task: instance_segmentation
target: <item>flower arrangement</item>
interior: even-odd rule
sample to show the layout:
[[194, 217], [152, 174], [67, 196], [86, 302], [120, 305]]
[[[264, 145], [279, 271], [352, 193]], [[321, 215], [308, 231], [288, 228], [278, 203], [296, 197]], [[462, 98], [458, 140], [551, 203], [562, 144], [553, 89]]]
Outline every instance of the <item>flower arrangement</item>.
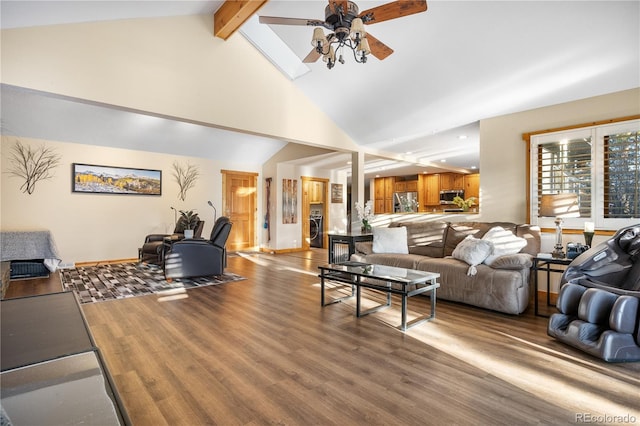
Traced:
[[355, 202], [355, 206], [359, 220], [361, 221], [363, 230], [367, 231], [371, 229], [370, 221], [374, 215], [372, 211], [372, 200], [368, 200], [363, 207], [359, 202]]
[[467, 199], [466, 200], [458, 196], [457, 196], [453, 198], [452, 202], [457, 206], [465, 211], [467, 211], [470, 207], [474, 205], [475, 203], [476, 198], [475, 197], [471, 197]]

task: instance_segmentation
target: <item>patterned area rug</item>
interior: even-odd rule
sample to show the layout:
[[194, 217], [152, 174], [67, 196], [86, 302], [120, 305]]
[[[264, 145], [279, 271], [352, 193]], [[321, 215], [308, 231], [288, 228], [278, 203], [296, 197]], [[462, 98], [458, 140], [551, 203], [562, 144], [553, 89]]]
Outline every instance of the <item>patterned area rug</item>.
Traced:
[[186, 279], [175, 279], [169, 282], [165, 279], [162, 268], [156, 265], [137, 263], [123, 263], [119, 264], [107, 264], [99, 266], [82, 267], [60, 271], [61, 282], [65, 291], [72, 290], [77, 294], [80, 304], [127, 298], [152, 294], [179, 289], [184, 289], [219, 284], [236, 281], [247, 279], [233, 273], [227, 272], [221, 275]]

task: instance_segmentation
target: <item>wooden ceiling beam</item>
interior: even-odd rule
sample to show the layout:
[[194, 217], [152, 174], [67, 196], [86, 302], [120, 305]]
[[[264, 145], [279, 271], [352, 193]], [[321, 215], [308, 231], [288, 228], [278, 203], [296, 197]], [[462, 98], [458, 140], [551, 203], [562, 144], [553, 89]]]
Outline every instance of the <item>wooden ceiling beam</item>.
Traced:
[[247, 1], [235, 0], [226, 0], [224, 4], [214, 13], [214, 36], [227, 40], [242, 24], [260, 9], [269, 0], [251, 0]]

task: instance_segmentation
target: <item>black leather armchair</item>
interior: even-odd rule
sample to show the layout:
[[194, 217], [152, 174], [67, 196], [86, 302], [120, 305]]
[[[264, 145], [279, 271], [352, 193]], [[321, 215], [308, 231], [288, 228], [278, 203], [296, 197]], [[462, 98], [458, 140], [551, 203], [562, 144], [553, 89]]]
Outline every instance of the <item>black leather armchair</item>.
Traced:
[[[164, 256], [164, 244], [166, 240], [177, 241], [184, 239], [184, 230], [186, 229], [184, 218], [181, 217], [176, 224], [173, 234], [151, 234], [146, 236], [142, 247], [138, 249], [139, 261], [142, 262], [151, 263], [159, 265], [162, 265]], [[201, 236], [204, 225], [204, 221], [199, 220], [194, 230], [194, 238], [198, 238]]]
[[640, 224], [619, 230], [614, 237], [578, 256], [569, 266], [563, 276], [557, 303], [558, 312], [549, 317], [548, 334], [563, 342], [610, 362], [640, 361]]
[[222, 274], [226, 265], [226, 249], [225, 247], [232, 225], [228, 217], [223, 216], [217, 219], [215, 223], [209, 240], [202, 240], [190, 239], [182, 240], [173, 244], [165, 256], [164, 269], [165, 277], [169, 279], [176, 278], [183, 278], [218, 275]]

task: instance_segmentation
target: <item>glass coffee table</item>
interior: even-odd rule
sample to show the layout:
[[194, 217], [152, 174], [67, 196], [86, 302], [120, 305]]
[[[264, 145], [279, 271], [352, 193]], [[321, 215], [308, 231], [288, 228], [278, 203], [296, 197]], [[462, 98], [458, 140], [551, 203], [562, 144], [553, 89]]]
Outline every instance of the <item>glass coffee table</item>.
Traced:
[[[356, 295], [356, 316], [361, 317], [391, 306], [391, 294], [398, 294], [401, 298], [401, 324], [398, 328], [402, 331], [435, 318], [436, 298], [436, 289], [441, 286], [437, 281], [441, 274], [437, 273], [394, 267], [356, 262], [346, 262], [342, 263], [319, 266], [321, 285], [321, 307], [340, 302]], [[431, 304], [430, 313], [407, 322], [407, 310], [408, 298], [422, 293], [429, 293]], [[361, 303], [362, 287], [376, 291], [386, 293], [386, 303], [377, 306], [364, 311], [361, 310]], [[325, 293], [326, 281], [343, 285], [350, 286], [350, 295], [326, 301]]]

